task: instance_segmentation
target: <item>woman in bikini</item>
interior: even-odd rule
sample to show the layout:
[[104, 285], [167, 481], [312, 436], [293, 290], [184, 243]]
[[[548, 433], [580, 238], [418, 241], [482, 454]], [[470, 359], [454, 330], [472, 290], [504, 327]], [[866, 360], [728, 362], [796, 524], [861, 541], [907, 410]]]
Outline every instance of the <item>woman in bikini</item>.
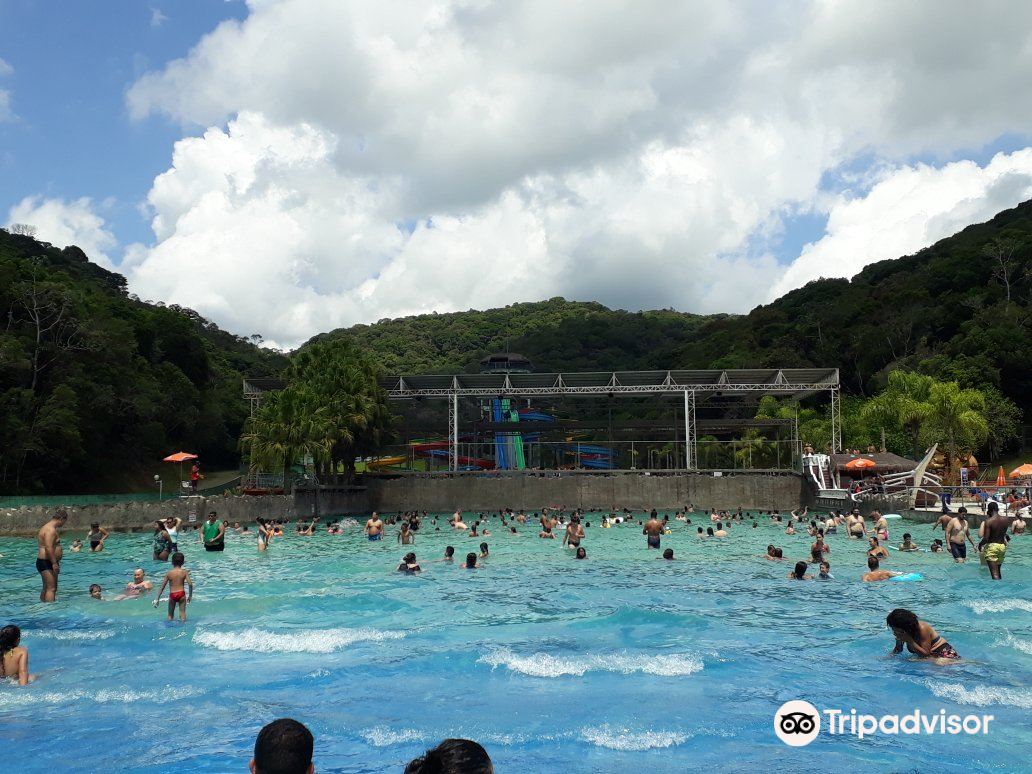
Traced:
[[24, 686], [36, 678], [29, 674], [29, 656], [27, 648], [20, 646], [21, 633], [19, 627], [11, 624], [0, 629], [0, 679], [13, 678], [19, 685]]
[[922, 658], [934, 659], [938, 663], [947, 663], [961, 658], [954, 648], [926, 622], [920, 621], [914, 613], [905, 609], [894, 609], [887, 617], [886, 621], [896, 639], [892, 654], [900, 654], [905, 644], [910, 652]]

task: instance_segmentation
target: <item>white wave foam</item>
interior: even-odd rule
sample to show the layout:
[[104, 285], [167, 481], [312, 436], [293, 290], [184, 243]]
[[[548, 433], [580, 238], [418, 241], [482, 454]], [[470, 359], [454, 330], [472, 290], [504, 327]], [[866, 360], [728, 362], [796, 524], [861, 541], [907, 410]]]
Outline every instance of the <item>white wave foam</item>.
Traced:
[[597, 746], [620, 751], [640, 751], [652, 749], [661, 749], [681, 744], [689, 738], [689, 734], [681, 732], [663, 731], [631, 731], [627, 729], [615, 730], [606, 725], [596, 728], [582, 728], [580, 732], [581, 738]]
[[343, 628], [323, 630], [300, 630], [288, 633], [275, 632], [253, 628], [234, 632], [196, 632], [193, 639], [197, 644], [223, 651], [244, 651], [266, 653], [328, 653], [340, 650], [356, 642], [369, 641], [376, 642], [403, 638], [405, 633], [364, 628], [356, 629]]
[[385, 726], [378, 726], [360, 732], [361, 736], [370, 744], [376, 747], [383, 747], [411, 742], [427, 741], [428, 736], [414, 729], [392, 729]]
[[996, 643], [1012, 647], [1027, 654], [1032, 655], [1032, 640], [1022, 639], [1017, 638], [1010, 634], [1003, 640]]
[[24, 630], [22, 633], [28, 643], [30, 638], [43, 639], [49, 639], [65, 641], [88, 641], [108, 639], [114, 636], [116, 632], [112, 630]]
[[1006, 612], [1015, 610], [1019, 610], [1027, 612], [1032, 612], [1032, 601], [1019, 599], [1008, 599], [997, 601], [979, 601], [969, 602], [968, 606], [977, 614]]
[[568, 675], [581, 676], [590, 671], [618, 672], [628, 674], [636, 672], [666, 676], [685, 676], [703, 670], [703, 662], [696, 657], [688, 654], [678, 654], [654, 656], [643, 654], [614, 653], [610, 654], [588, 654], [580, 656], [558, 656], [541, 652], [524, 656], [507, 649], [499, 649], [481, 656], [478, 662], [487, 664], [494, 668], [503, 666], [512, 671], [535, 677], [559, 677]]
[[31, 687], [12, 691], [0, 691], [0, 710], [13, 709], [41, 704], [65, 704], [81, 702], [92, 703], [117, 703], [128, 704], [142, 702], [166, 702], [179, 700], [203, 694], [202, 689], [183, 687], [171, 687], [154, 691], [137, 691], [126, 688], [121, 689], [113, 688], [90, 691], [75, 690], [60, 692], [50, 691], [38, 692]]
[[1032, 690], [1007, 687], [983, 686], [968, 688], [958, 684], [928, 681], [924, 683], [935, 696], [962, 704], [979, 706], [1006, 705], [1027, 709], [1032, 709]]

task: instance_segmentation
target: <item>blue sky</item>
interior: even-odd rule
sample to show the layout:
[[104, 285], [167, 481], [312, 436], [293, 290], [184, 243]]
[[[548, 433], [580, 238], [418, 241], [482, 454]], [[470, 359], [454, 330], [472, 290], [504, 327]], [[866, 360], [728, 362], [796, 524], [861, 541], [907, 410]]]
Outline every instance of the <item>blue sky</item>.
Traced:
[[[42, 0], [0, 0], [0, 29], [17, 30], [18, 35], [0, 34], [0, 57], [13, 68], [13, 73], [0, 81], [0, 88], [10, 89], [15, 120], [0, 123], [0, 213], [31, 193], [70, 199], [86, 196], [96, 200], [122, 243], [153, 241], [148, 221], [137, 211], [156, 175], [168, 168], [173, 143], [185, 133], [178, 125], [161, 116], [132, 122], [125, 104], [125, 91], [142, 73], [186, 54], [202, 35], [224, 19], [245, 17], [244, 3], [219, 0], [184, 0], [153, 4], [136, 0], [104, 0], [97, 2], [49, 2]], [[155, 10], [165, 17], [157, 26], [152, 25]]]
[[250, 7], [240, 0], [50, 2], [0, 0], [0, 50], [0, 223], [30, 222], [46, 242], [80, 244], [99, 262], [117, 266], [140, 297], [188, 305], [224, 327], [288, 347], [333, 327], [416, 313], [496, 306], [560, 295], [621, 307], [743, 312], [820, 276], [852, 276], [868, 263], [907, 254], [1032, 196], [1032, 3], [942, 8], [936, 0], [916, 0], [889, 14], [862, 2], [624, 4], [571, 0], [552, 10], [522, 3], [400, 0], [265, 0]]

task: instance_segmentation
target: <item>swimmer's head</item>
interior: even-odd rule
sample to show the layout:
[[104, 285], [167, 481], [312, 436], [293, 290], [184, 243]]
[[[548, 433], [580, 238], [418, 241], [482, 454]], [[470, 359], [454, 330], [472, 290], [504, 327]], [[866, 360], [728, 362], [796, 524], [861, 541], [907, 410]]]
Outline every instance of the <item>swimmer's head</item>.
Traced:
[[911, 637], [917, 637], [920, 631], [919, 620], [913, 612], [906, 609], [894, 609], [887, 615], [886, 622], [889, 627], [895, 631], [901, 632]]
[[466, 564], [467, 568], [471, 568], [476, 567], [477, 559], [477, 554], [472, 552], [467, 554], [466, 560]]
[[830, 564], [826, 561], [822, 561], [819, 566], [821, 572], [827, 574], [830, 570]]
[[60, 509], [54, 513], [53, 519], [62, 523], [66, 522], [68, 518], [68, 512], [64, 509]]
[[96, 530], [98, 530], [100, 526], [99, 522], [92, 522], [90, 526], [91, 526], [91, 529]]
[[995, 501], [990, 501], [987, 506], [986, 510], [987, 516], [991, 517], [997, 515], [999, 510], [999, 504]]
[[451, 558], [455, 554], [455, 550], [453, 546], [447, 546], [445, 549], [445, 557]]
[[133, 573], [133, 578], [136, 583], [142, 582], [145, 576], [145, 571], [141, 568], [136, 568]]
[[707, 527], [706, 532], [707, 536], [714, 536], [714, 532], [712, 527]]
[[806, 572], [807, 568], [807, 563], [804, 561], [798, 561], [795, 566], [793, 572], [794, 576], [799, 579], [803, 578]]
[[904, 533], [903, 536], [903, 540], [906, 541], [910, 541], [911, 539], [911, 534], [909, 533]]
[[877, 547], [879, 544], [879, 538], [873, 536], [869, 538], [869, 543], [872, 548]]
[[89, 589], [89, 593], [92, 598], [97, 599], [101, 599], [102, 587], [98, 584], [95, 583], [90, 585]]
[[488, 552], [488, 545], [486, 542], [482, 542], [479, 547], [482, 554], [487, 554]]
[[868, 568], [873, 571], [879, 569], [879, 561], [877, 557], [869, 556], [867, 562]]
[[697, 534], [703, 534], [703, 528], [701, 527], [697, 527]]
[[416, 556], [414, 552], [408, 552], [404, 557], [404, 561], [407, 563], [412, 563], [416, 561]]
[[177, 551], [171, 555], [171, 562], [174, 567], [182, 567], [185, 561], [185, 557], [183, 553]]
[[0, 659], [7, 652], [17, 646], [20, 642], [21, 632], [18, 626], [11, 624], [0, 628]]
[[666, 560], [674, 560], [674, 553], [672, 549], [668, 548], [663, 551], [662, 557]]
[[578, 559], [586, 559], [586, 551], [584, 547], [578, 547], [576, 551], [575, 558]]

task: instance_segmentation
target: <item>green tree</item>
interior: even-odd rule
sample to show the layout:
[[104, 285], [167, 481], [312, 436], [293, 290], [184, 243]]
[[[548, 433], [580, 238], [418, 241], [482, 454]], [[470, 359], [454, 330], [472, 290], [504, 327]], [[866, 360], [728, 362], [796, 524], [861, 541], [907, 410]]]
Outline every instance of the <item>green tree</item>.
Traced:
[[934, 383], [930, 389], [927, 404], [927, 411], [921, 432], [927, 442], [943, 444], [947, 453], [947, 472], [952, 466], [953, 461], [962, 451], [968, 453], [978, 448], [988, 439], [989, 425], [984, 415], [986, 405], [983, 393], [974, 389], [962, 389], [954, 382]]

